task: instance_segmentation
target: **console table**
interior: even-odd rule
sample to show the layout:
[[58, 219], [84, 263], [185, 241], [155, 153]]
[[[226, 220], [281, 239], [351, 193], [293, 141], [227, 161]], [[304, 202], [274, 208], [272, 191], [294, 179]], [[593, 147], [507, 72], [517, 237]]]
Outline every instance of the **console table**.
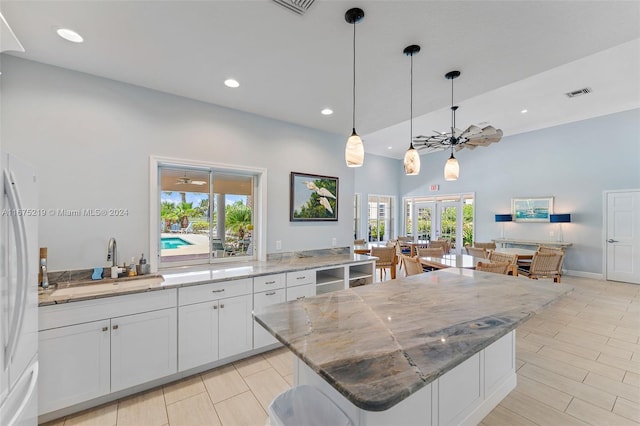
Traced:
[[492, 240], [496, 245], [501, 243], [501, 247], [506, 247], [510, 244], [515, 245], [529, 246], [533, 246], [537, 247], [541, 245], [551, 247], [557, 247], [566, 248], [572, 246], [572, 243], [564, 241], [564, 242], [541, 240], [514, 239], [510, 238], [498, 238]]

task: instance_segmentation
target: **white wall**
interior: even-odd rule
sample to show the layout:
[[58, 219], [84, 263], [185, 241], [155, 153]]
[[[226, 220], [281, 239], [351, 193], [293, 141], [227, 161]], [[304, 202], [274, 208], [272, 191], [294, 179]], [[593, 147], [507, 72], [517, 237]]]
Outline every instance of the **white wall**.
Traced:
[[[564, 239], [574, 244], [567, 252], [565, 267], [569, 270], [602, 275], [603, 238], [602, 229], [603, 190], [640, 188], [640, 109], [619, 113], [508, 137], [496, 144], [471, 150], [465, 149], [455, 153], [460, 165], [460, 178], [454, 182], [446, 182], [443, 178], [443, 167], [450, 153], [442, 152], [421, 156], [422, 168], [419, 179], [402, 175], [400, 193], [405, 196], [445, 194], [475, 192], [476, 212], [475, 230], [476, 241], [487, 241], [500, 236], [500, 224], [493, 221], [495, 213], [510, 213], [511, 198], [553, 196], [555, 213], [572, 213], [572, 223], [563, 224]], [[526, 239], [556, 240], [558, 230], [557, 223], [505, 223], [505, 236]], [[431, 184], [440, 184], [440, 190], [436, 193], [427, 190]], [[553, 231], [556, 235], [552, 237], [548, 234]]]
[[[344, 135], [336, 135], [89, 75], [2, 55], [2, 150], [14, 153], [37, 167], [40, 179], [40, 207], [46, 209], [125, 208], [130, 213], [124, 217], [43, 217], [40, 221], [39, 245], [48, 247], [50, 270], [88, 268], [106, 265], [106, 244], [110, 236], [117, 237], [120, 260], [149, 253], [149, 157], [153, 155], [265, 168], [268, 172], [267, 253], [275, 252], [275, 240], [282, 240], [282, 252], [331, 247], [331, 238], [336, 237], [338, 246], [352, 245], [354, 174], [344, 163]], [[290, 171], [339, 176], [339, 221], [307, 224], [289, 222], [289, 175]]]

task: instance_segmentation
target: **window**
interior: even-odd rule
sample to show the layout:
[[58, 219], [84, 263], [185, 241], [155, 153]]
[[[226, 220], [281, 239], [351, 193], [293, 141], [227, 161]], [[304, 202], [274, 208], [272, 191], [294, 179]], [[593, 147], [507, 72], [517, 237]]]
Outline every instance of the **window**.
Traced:
[[393, 224], [394, 222], [392, 196], [384, 196], [370, 195], [368, 198], [368, 235], [369, 241], [385, 241], [392, 238], [394, 233]]
[[257, 254], [256, 239], [259, 231], [256, 227], [256, 190], [260, 175], [254, 171], [238, 169], [229, 170], [220, 168], [195, 165], [186, 165], [157, 161], [157, 216], [158, 222], [157, 235], [159, 267], [165, 267], [183, 265], [204, 264], [230, 260], [250, 260], [258, 258]]

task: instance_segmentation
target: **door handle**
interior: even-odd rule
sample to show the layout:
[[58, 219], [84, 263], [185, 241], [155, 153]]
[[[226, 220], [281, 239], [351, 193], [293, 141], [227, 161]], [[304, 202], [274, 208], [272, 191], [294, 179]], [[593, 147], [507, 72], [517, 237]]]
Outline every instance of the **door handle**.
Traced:
[[618, 240], [610, 239], [607, 240], [608, 243], [612, 243], [619, 242]]

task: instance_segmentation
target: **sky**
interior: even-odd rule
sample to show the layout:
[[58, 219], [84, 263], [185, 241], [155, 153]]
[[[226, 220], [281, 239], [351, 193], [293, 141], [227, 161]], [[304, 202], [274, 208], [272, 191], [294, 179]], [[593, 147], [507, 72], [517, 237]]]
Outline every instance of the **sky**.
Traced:
[[[187, 203], [192, 202], [194, 207], [199, 206], [202, 199], [208, 199], [209, 194], [203, 193], [190, 192], [186, 192], [186, 199]], [[181, 201], [181, 192], [173, 192], [169, 193], [165, 192], [161, 192], [161, 202], [168, 201], [178, 205]], [[246, 195], [239, 195], [227, 194], [225, 200], [225, 205], [230, 205], [241, 199], [246, 204]]]

